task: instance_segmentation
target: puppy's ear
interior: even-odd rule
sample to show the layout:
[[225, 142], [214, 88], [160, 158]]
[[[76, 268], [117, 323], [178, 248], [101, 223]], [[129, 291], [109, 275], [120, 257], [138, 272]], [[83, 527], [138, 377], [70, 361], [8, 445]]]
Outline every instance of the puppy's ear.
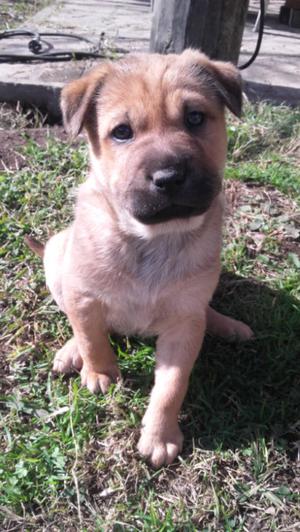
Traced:
[[242, 79], [238, 69], [233, 64], [220, 61], [210, 61], [208, 67], [214, 77], [217, 91], [223, 102], [229, 109], [232, 113], [239, 117], [241, 116], [242, 110]]
[[[77, 136], [85, 125], [89, 130], [95, 120], [95, 111], [94, 106], [97, 94], [98, 94], [110, 69], [110, 65], [108, 62], [103, 64], [86, 75], [79, 79], [71, 82], [63, 88], [60, 102], [62, 111], [64, 127], [69, 134], [73, 137]], [[88, 121], [92, 123], [87, 124]]]
[[192, 67], [192, 72], [198, 76], [198, 79], [202, 79], [203, 83], [207, 85], [208, 89], [213, 89], [221, 100], [236, 116], [240, 117], [242, 109], [242, 79], [238, 69], [232, 64], [233, 63], [211, 60], [206, 54], [194, 49], [186, 49], [182, 54], [183, 59]]

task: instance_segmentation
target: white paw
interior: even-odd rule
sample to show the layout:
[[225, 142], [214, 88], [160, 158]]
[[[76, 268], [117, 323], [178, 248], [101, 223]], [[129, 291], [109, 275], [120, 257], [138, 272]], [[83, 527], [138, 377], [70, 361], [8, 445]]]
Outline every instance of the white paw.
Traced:
[[175, 459], [182, 449], [183, 440], [183, 436], [179, 428], [178, 423], [174, 426], [170, 427], [165, 427], [163, 432], [153, 431], [149, 425], [142, 428], [141, 435], [138, 445], [138, 449], [141, 455], [149, 460], [152, 465], [157, 468], [163, 465], [171, 464]]
[[82, 360], [77, 347], [74, 337], [73, 337], [56, 353], [53, 364], [53, 371], [56, 373], [66, 373], [64, 374], [74, 373], [75, 371], [79, 371], [82, 367]]
[[104, 394], [108, 391], [110, 385], [117, 382], [121, 380], [121, 376], [118, 366], [114, 365], [106, 369], [101, 370], [101, 372], [96, 372], [88, 368], [84, 365], [81, 371], [81, 382], [82, 386], [87, 386], [90, 392], [95, 393], [95, 394], [101, 392]]

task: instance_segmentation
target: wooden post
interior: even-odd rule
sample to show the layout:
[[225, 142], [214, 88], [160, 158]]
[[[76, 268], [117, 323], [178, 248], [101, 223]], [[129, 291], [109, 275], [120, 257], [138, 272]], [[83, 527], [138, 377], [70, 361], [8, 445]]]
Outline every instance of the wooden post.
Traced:
[[155, 0], [150, 43], [150, 51], [161, 53], [180, 53], [184, 48], [191, 47], [200, 49], [212, 58], [231, 61], [237, 64], [248, 6], [248, 0]]

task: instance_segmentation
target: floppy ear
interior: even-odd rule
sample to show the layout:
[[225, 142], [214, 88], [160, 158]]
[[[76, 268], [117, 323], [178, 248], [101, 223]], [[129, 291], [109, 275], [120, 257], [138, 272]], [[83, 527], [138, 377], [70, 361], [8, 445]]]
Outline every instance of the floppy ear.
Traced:
[[98, 93], [110, 68], [109, 62], [103, 64], [78, 80], [73, 81], [64, 87], [61, 94], [61, 106], [64, 126], [67, 132], [73, 137], [77, 136], [84, 126], [89, 130], [95, 121], [95, 113], [94, 104]]
[[242, 79], [238, 69], [233, 64], [220, 61], [210, 61], [209, 65], [210, 69], [214, 76], [216, 89], [220, 96], [223, 102], [229, 109], [232, 113], [239, 117], [241, 116], [242, 110]]
[[232, 63], [220, 61], [212, 60], [206, 55], [198, 50], [192, 49], [186, 49], [182, 54], [183, 57], [187, 59], [188, 63], [192, 64], [195, 73], [198, 73], [203, 80], [206, 81], [208, 86], [214, 89], [217, 95], [221, 100], [230, 110], [230, 111], [240, 118], [242, 110], [242, 79], [239, 71]]

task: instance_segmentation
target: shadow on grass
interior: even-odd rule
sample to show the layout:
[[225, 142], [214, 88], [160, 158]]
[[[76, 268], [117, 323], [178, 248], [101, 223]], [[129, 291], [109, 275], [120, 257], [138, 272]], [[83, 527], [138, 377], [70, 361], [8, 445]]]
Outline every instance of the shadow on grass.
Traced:
[[[187, 395], [182, 409], [181, 424], [185, 438], [183, 456], [189, 456], [194, 444], [197, 448], [213, 450], [240, 449], [248, 446], [261, 437], [286, 453], [292, 459], [297, 457], [300, 435], [300, 302], [282, 290], [273, 290], [262, 283], [252, 279], [240, 278], [226, 272], [222, 277], [212, 304], [219, 311], [227, 315], [241, 320], [250, 325], [255, 334], [255, 340], [244, 343], [230, 343], [222, 339], [206, 336], [200, 355], [193, 370]], [[153, 383], [153, 374], [155, 341], [148, 339], [146, 345], [142, 340], [134, 338], [129, 340], [116, 336], [114, 340], [114, 348], [120, 347], [119, 359], [126, 386], [132, 392], [137, 391], [148, 397]], [[122, 358], [122, 350], [126, 354]], [[128, 356], [128, 351], [134, 354]], [[127, 409], [131, 409], [130, 402]]]
[[[300, 437], [300, 302], [282, 290], [274, 290], [253, 279], [240, 278], [228, 273], [223, 274], [212, 304], [218, 311], [247, 323], [255, 332], [255, 340], [243, 343], [231, 343], [219, 338], [206, 336], [200, 355], [193, 370], [187, 395], [182, 409], [181, 424], [185, 438], [183, 456], [189, 456], [193, 445], [199, 448], [213, 450], [240, 449], [248, 446], [259, 438], [263, 438], [268, 442], [273, 441], [275, 446], [288, 454], [289, 458], [293, 459], [297, 456]], [[147, 340], [146, 346], [143, 340], [136, 338], [130, 340], [115, 335], [113, 343], [115, 349], [119, 348], [119, 359], [126, 386], [132, 392], [137, 391], [148, 397], [153, 383], [155, 339]]]
[[247, 446], [259, 436], [269, 440], [273, 439], [275, 445], [286, 451], [291, 459], [297, 454], [297, 442], [300, 438], [299, 406], [300, 402], [300, 317], [299, 302], [282, 291], [275, 291], [251, 279], [244, 279], [224, 273], [212, 305], [218, 310], [249, 324], [255, 332], [256, 340], [242, 344], [229, 344], [223, 340], [207, 336], [192, 375], [187, 397], [184, 403], [182, 425], [185, 436], [185, 452], [189, 454], [193, 440], [197, 447], [209, 449], [235, 449]]

